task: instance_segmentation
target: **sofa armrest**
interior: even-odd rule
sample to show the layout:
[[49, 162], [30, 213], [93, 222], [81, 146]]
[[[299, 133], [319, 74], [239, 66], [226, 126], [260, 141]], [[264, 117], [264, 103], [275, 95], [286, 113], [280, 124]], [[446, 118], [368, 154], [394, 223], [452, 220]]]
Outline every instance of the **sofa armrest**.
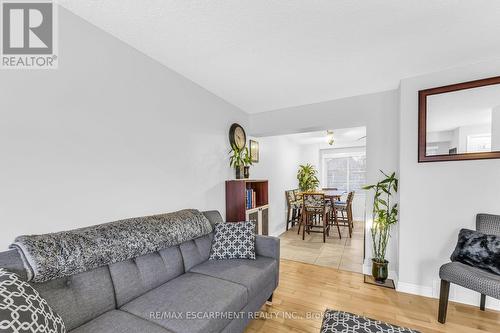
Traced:
[[280, 239], [276, 237], [266, 236], [260, 235], [256, 235], [256, 254], [260, 256], [268, 257], [276, 259], [279, 261], [280, 257]]
[[260, 235], [256, 235], [256, 255], [259, 256], [269, 257], [274, 259], [277, 261], [276, 265], [277, 268], [275, 274], [275, 287], [277, 287], [279, 283], [280, 258], [280, 239], [276, 237], [266, 236]]

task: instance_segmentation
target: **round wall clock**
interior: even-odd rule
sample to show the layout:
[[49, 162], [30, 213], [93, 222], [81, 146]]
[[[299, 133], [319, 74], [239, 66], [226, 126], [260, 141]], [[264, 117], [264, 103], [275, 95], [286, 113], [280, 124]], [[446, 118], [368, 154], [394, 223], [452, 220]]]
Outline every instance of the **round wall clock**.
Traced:
[[246, 145], [246, 134], [244, 130], [241, 125], [235, 123], [231, 125], [229, 133], [229, 138], [231, 146], [235, 146], [240, 149], [243, 149]]

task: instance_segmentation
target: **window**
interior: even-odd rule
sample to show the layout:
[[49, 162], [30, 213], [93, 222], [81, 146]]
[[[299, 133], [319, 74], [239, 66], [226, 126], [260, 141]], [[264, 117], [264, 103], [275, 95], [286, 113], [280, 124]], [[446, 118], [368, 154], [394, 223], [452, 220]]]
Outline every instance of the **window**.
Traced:
[[467, 136], [467, 152], [490, 152], [491, 150], [491, 134], [480, 134], [478, 135], [471, 135]]
[[365, 153], [353, 153], [349, 154], [332, 154], [323, 156], [323, 187], [336, 188], [347, 192], [361, 190], [366, 184], [366, 158]]

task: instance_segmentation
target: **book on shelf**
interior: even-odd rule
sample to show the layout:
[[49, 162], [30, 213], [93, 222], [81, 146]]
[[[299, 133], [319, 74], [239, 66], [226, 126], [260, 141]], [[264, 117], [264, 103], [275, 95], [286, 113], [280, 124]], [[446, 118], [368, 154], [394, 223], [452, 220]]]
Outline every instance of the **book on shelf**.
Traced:
[[252, 209], [256, 207], [256, 194], [254, 190], [250, 188], [248, 189], [246, 189], [246, 199], [245, 197], [246, 203], [246, 209]]

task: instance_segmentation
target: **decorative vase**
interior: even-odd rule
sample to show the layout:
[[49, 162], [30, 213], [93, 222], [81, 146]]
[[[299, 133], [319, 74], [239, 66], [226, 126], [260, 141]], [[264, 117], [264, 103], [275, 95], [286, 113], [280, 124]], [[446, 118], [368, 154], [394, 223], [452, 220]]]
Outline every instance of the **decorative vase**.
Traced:
[[242, 179], [242, 168], [240, 167], [236, 167], [235, 170], [236, 179]]
[[372, 275], [374, 279], [377, 283], [384, 284], [388, 276], [388, 261], [386, 260], [385, 259], [383, 263], [377, 261], [374, 259], [372, 259]]
[[249, 171], [250, 167], [248, 166], [244, 166], [244, 178], [247, 179], [251, 176], [250, 175]]

